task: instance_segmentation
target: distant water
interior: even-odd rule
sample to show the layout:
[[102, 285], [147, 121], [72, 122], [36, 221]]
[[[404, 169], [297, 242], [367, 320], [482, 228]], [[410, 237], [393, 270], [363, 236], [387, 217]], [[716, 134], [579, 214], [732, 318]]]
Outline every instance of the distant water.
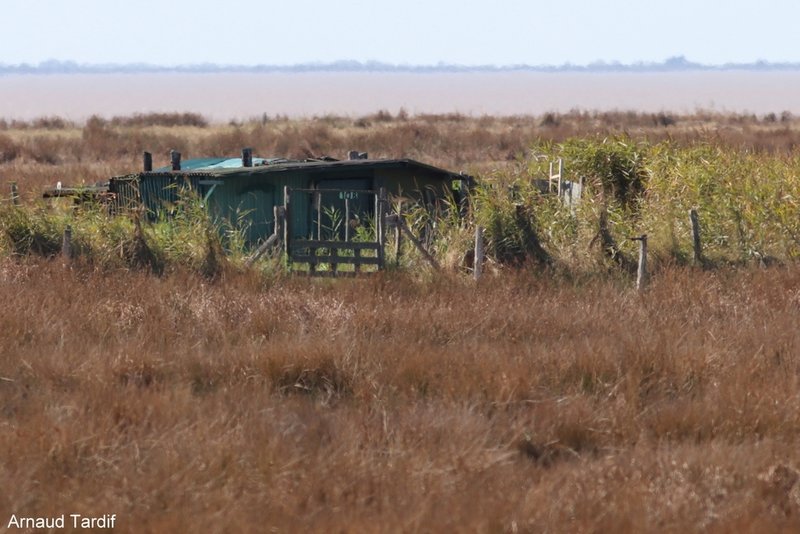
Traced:
[[56, 115], [80, 121], [93, 114], [108, 116], [155, 111], [196, 111], [215, 121], [223, 121], [280, 114], [294, 117], [330, 114], [360, 116], [384, 109], [394, 113], [403, 107], [409, 114], [459, 112], [472, 115], [495, 114], [541, 114], [549, 111], [590, 110], [618, 110], [692, 112], [701, 109], [722, 112], [750, 112], [760, 114], [787, 110], [800, 115], [800, 72], [766, 72], [727, 71], [723, 72], [615, 73], [535, 73], [531, 72], [414, 74], [410, 73], [147, 74], [12, 75], [0, 76], [0, 117], [22, 119]]

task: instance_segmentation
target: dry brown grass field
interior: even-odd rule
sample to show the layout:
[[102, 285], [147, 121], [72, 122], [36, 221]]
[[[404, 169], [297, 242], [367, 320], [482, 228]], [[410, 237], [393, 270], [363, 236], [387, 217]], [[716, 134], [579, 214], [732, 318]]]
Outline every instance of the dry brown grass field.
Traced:
[[332, 115], [305, 119], [265, 116], [249, 121], [224, 124], [209, 123], [201, 116], [191, 113], [169, 113], [109, 118], [92, 117], [85, 123], [74, 123], [54, 116], [27, 121], [0, 120], [0, 187], [7, 190], [8, 182], [17, 180], [27, 198], [36, 198], [44, 185], [52, 186], [56, 181], [89, 183], [141, 168], [141, 153], [146, 150], [154, 154], [156, 166], [169, 164], [169, 149], [181, 150], [184, 158], [239, 154], [242, 147], [252, 147], [256, 155], [298, 158], [327, 155], [343, 158], [349, 150], [367, 151], [371, 157], [409, 157], [454, 170], [481, 173], [501, 168], [523, 155], [534, 140], [558, 142], [578, 136], [598, 137], [620, 135], [652, 142], [668, 140], [681, 144], [709, 143], [732, 148], [764, 152], [792, 152], [800, 143], [800, 119], [788, 112], [758, 116], [746, 114], [730, 115], [708, 112], [680, 115], [666, 113], [592, 112], [549, 113], [541, 116], [474, 117], [460, 114], [422, 115], [393, 114], [384, 111], [356, 118]]
[[[770, 268], [661, 266], [645, 293], [635, 293], [628, 278], [600, 273], [505, 267], [477, 282], [459, 272], [396, 271], [361, 279], [319, 280], [231, 269], [214, 279], [176, 268], [161, 276], [130, 269], [98, 269], [80, 262], [67, 268], [57, 259], [5, 256], [0, 263], [0, 528], [11, 518], [116, 514], [116, 530], [123, 532], [698, 532], [797, 532], [800, 526], [800, 267], [789, 261]], [[508, 164], [534, 140], [626, 132], [645, 139], [673, 138], [678, 143], [714, 143], [744, 150], [790, 153], [800, 136], [794, 117], [676, 116], [629, 114], [576, 114], [540, 117], [400, 117], [378, 114], [358, 119], [331, 117], [301, 121], [277, 119], [230, 125], [185, 124], [186, 118], [162, 117], [149, 124], [94, 120], [81, 126], [56, 121], [0, 124], [0, 188], [15, 180], [30, 203], [44, 184], [91, 182], [138, 168], [141, 151], [147, 148], [166, 160], [168, 148], [181, 149], [188, 157], [236, 152], [251, 145], [259, 155], [341, 154], [354, 147], [376, 156], [404, 156], [481, 173]]]

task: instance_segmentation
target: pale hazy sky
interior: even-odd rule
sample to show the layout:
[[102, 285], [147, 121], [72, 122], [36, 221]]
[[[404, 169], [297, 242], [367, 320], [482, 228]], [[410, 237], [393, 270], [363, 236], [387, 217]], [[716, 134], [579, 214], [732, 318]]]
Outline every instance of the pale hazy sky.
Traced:
[[481, 1], [459, 0], [347, 0], [343, 1], [301, 0], [264, 1], [232, 0], [221, 2], [197, 0], [1, 0], [0, 64], [37, 63], [47, 59], [74, 60], [83, 63], [120, 63], [143, 62], [166, 65], [211, 63], [230, 64], [288, 64], [320, 61], [353, 60], [425, 65], [441, 62], [468, 65], [493, 64], [587, 64], [598, 60], [623, 62], [660, 61], [679, 54], [699, 63], [753, 62], [757, 60], [800, 62], [800, 0], [673, 0], [669, 1], [621, 0], [503, 0]]

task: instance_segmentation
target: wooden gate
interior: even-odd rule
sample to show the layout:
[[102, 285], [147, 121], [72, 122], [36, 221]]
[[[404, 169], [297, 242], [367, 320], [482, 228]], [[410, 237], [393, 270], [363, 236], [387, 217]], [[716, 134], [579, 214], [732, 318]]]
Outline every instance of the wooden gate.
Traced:
[[[353, 276], [359, 273], [375, 272], [385, 268], [385, 244], [387, 203], [385, 189], [370, 190], [316, 189], [294, 189], [286, 187], [284, 191], [284, 247], [290, 270], [314, 276]], [[305, 235], [298, 235], [304, 230]]]

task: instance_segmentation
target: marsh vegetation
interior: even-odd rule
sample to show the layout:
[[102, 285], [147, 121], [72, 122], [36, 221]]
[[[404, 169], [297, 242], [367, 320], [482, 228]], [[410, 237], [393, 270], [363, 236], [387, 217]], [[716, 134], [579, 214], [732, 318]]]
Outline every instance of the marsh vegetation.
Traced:
[[[792, 531], [800, 527], [800, 387], [800, 271], [798, 265], [800, 159], [795, 147], [800, 131], [794, 118], [707, 115], [573, 114], [533, 117], [402, 116], [382, 113], [359, 118], [327, 117], [303, 121], [269, 117], [221, 126], [183, 115], [22, 123], [0, 122], [0, 189], [18, 182], [22, 202], [1, 205], [0, 300], [0, 517], [117, 513], [117, 528], [129, 532], [308, 530], [361, 532], [462, 530], [492, 532]], [[235, 154], [245, 145], [266, 156], [338, 155], [357, 147], [375, 157], [409, 157], [472, 173], [482, 182], [467, 219], [441, 220], [429, 243], [444, 269], [434, 272], [409, 250], [400, 268], [362, 279], [314, 280], [289, 276], [274, 259], [246, 268], [241, 247], [188, 202], [181, 219], [141, 226], [98, 209], [46, 205], [36, 197], [45, 185], [91, 183], [139, 166], [142, 149], [166, 157], [172, 147], [190, 155]], [[631, 279], [595, 241], [602, 211], [622, 254], [634, 254], [627, 236], [647, 232], [652, 238], [653, 276], [647, 292], [634, 292]], [[565, 176], [586, 179], [587, 193], [575, 211], [531, 185], [558, 156], [565, 160]], [[479, 284], [463, 273], [462, 262], [476, 223], [486, 227], [490, 265]], [[691, 265], [688, 208], [700, 211], [707, 265]], [[61, 230], [71, 224], [80, 254], [67, 268], [58, 256]], [[526, 232], [534, 232], [553, 262], [535, 262]], [[162, 268], [140, 262], [139, 239], [144, 239]], [[221, 265], [211, 274], [202, 269], [213, 246]], [[423, 225], [425, 214], [408, 211], [409, 223]]]

